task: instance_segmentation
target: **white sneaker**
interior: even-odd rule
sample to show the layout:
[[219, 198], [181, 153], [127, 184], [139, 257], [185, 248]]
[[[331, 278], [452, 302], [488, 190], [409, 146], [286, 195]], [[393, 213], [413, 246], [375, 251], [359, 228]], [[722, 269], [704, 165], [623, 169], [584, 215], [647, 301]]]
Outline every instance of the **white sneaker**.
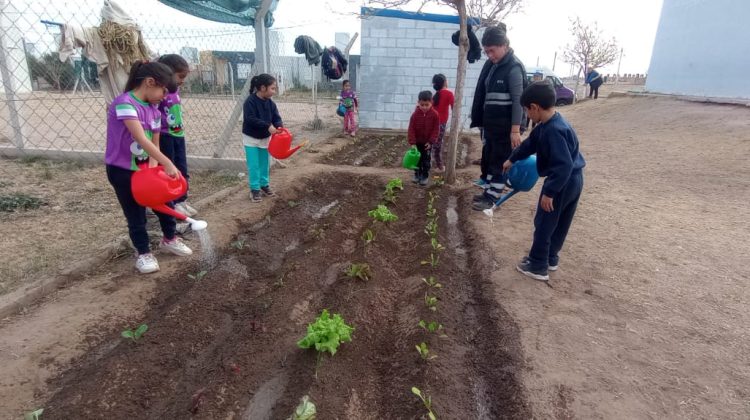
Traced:
[[156, 259], [152, 253], [138, 255], [136, 262], [136, 267], [140, 273], [146, 274], [155, 272], [160, 270], [158, 263]]
[[181, 238], [175, 238], [169, 242], [163, 238], [160, 244], [160, 247], [167, 250], [176, 255], [181, 256], [188, 256], [193, 254], [193, 251], [187, 246], [183, 242]]
[[175, 210], [187, 216], [187, 217], [191, 217], [198, 213], [197, 212], [197, 211], [191, 207], [186, 204], [187, 203], [183, 202], [175, 204]]

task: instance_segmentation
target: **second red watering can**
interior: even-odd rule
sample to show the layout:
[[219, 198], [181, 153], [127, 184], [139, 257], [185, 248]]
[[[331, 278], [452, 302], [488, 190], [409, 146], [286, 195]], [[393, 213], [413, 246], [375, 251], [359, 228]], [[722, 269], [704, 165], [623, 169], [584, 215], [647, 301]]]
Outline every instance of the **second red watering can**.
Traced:
[[188, 186], [186, 180], [182, 175], [177, 178], [173, 178], [166, 174], [162, 166], [158, 166], [151, 168], [145, 167], [135, 172], [131, 179], [131, 189], [134, 199], [139, 205], [150, 208], [158, 212], [171, 215], [178, 219], [186, 221], [190, 223], [193, 230], [201, 230], [207, 228], [207, 222], [192, 219], [181, 213], [169, 207], [166, 203], [174, 200], [184, 195], [187, 191]]
[[277, 159], [285, 159], [289, 157], [304, 145], [307, 143], [306, 141], [299, 145], [294, 147], [291, 147], [293, 136], [287, 129], [282, 127], [283, 128], [278, 128], [277, 132], [271, 136], [268, 147], [268, 151], [271, 156]]

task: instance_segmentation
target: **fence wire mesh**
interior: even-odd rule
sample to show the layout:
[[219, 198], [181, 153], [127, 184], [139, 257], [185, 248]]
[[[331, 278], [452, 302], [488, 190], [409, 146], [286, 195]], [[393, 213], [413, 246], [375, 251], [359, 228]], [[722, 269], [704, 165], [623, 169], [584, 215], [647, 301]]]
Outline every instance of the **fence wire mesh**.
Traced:
[[[101, 89], [97, 66], [78, 50], [65, 62], [60, 61], [59, 47], [64, 25], [83, 28], [100, 26], [103, 0], [83, 0], [52, 2], [39, 2], [31, 0], [0, 1], [0, 64], [3, 86], [0, 98], [0, 157], [36, 156], [101, 162], [106, 142], [106, 101]], [[196, 168], [236, 168], [243, 166], [244, 154], [241, 142], [241, 121], [230, 121], [232, 111], [242, 99], [246, 80], [257, 72], [254, 31], [252, 27], [215, 23], [187, 16], [154, 1], [137, 0], [119, 3], [139, 25], [144, 40], [154, 56], [170, 53], [180, 54], [190, 63], [191, 72], [181, 91], [185, 115], [185, 130], [191, 167]], [[299, 135], [316, 136], [323, 134], [314, 123], [318, 119], [324, 127], [332, 129], [339, 124], [335, 114], [335, 98], [341, 83], [322, 82], [320, 67], [310, 67], [303, 57], [290, 51], [281, 31], [271, 30], [269, 35], [270, 71], [278, 80], [279, 94], [275, 99], [286, 126]], [[312, 85], [317, 84], [318, 99], [313, 102]], [[229, 135], [221, 138], [228, 124], [234, 126]], [[181, 15], [179, 20], [169, 17]]]

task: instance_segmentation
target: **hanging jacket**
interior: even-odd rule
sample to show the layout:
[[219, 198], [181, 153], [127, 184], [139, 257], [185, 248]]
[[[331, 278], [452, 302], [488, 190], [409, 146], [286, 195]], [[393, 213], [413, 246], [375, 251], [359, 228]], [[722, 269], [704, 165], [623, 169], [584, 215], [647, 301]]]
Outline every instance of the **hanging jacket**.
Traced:
[[294, 49], [297, 54], [304, 54], [309, 65], [319, 65], [323, 51], [319, 44], [312, 38], [308, 36], [302, 35], [296, 38], [294, 44]]
[[[522, 89], [528, 85], [525, 68], [522, 62], [516, 58], [511, 48], [501, 61], [495, 65], [488, 59], [481, 72], [475, 91], [471, 114], [471, 127], [483, 127], [487, 130], [509, 135], [511, 126], [518, 123], [523, 129], [526, 116], [522, 109], [516, 112], [520, 112], [520, 121], [513, 121], [513, 99], [510, 90], [509, 75], [512, 69], [517, 68], [521, 75]], [[517, 92], [520, 98], [520, 92]]]
[[335, 47], [329, 47], [322, 53], [322, 71], [330, 80], [338, 80], [344, 75], [347, 69], [348, 63], [346, 59], [339, 49]]
[[[481, 59], [482, 54], [482, 50], [478, 39], [473, 30], [471, 25], [467, 25], [467, 33], [469, 40], [469, 48], [467, 56], [468, 63], [473, 63]], [[457, 47], [459, 44], [460, 30], [455, 32], [452, 36], [452, 41]]]

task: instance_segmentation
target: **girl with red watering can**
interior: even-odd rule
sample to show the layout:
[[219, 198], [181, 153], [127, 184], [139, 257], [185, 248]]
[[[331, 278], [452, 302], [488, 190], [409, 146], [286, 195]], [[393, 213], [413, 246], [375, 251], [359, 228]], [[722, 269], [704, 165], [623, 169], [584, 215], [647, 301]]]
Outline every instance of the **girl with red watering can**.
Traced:
[[[181, 177], [180, 172], [170, 160], [159, 150], [159, 140], [161, 125], [161, 114], [157, 107], [168, 92], [175, 92], [177, 88], [172, 70], [166, 65], [156, 62], [145, 62], [137, 61], [133, 65], [123, 94], [114, 99], [108, 110], [107, 125], [107, 142], [105, 154], [106, 171], [109, 182], [113, 187], [127, 221], [129, 235], [138, 255], [135, 267], [142, 273], [151, 273], [159, 270], [159, 265], [155, 257], [151, 254], [146, 226], [146, 209], [138, 204], [133, 196], [131, 184], [131, 178], [141, 165], [153, 167], [159, 164], [163, 165], [165, 173], [174, 178]], [[175, 234], [176, 219], [172, 216], [156, 212], [163, 232], [161, 247], [179, 256], [191, 255], [192, 251]]]
[[243, 114], [243, 144], [245, 149], [248, 172], [248, 178], [252, 202], [261, 202], [261, 195], [270, 196], [275, 195], [270, 186], [269, 174], [270, 170], [268, 146], [271, 135], [276, 133], [283, 124], [276, 105], [271, 98], [276, 92], [277, 88], [276, 79], [268, 74], [260, 74], [251, 79], [250, 95], [244, 103]]

